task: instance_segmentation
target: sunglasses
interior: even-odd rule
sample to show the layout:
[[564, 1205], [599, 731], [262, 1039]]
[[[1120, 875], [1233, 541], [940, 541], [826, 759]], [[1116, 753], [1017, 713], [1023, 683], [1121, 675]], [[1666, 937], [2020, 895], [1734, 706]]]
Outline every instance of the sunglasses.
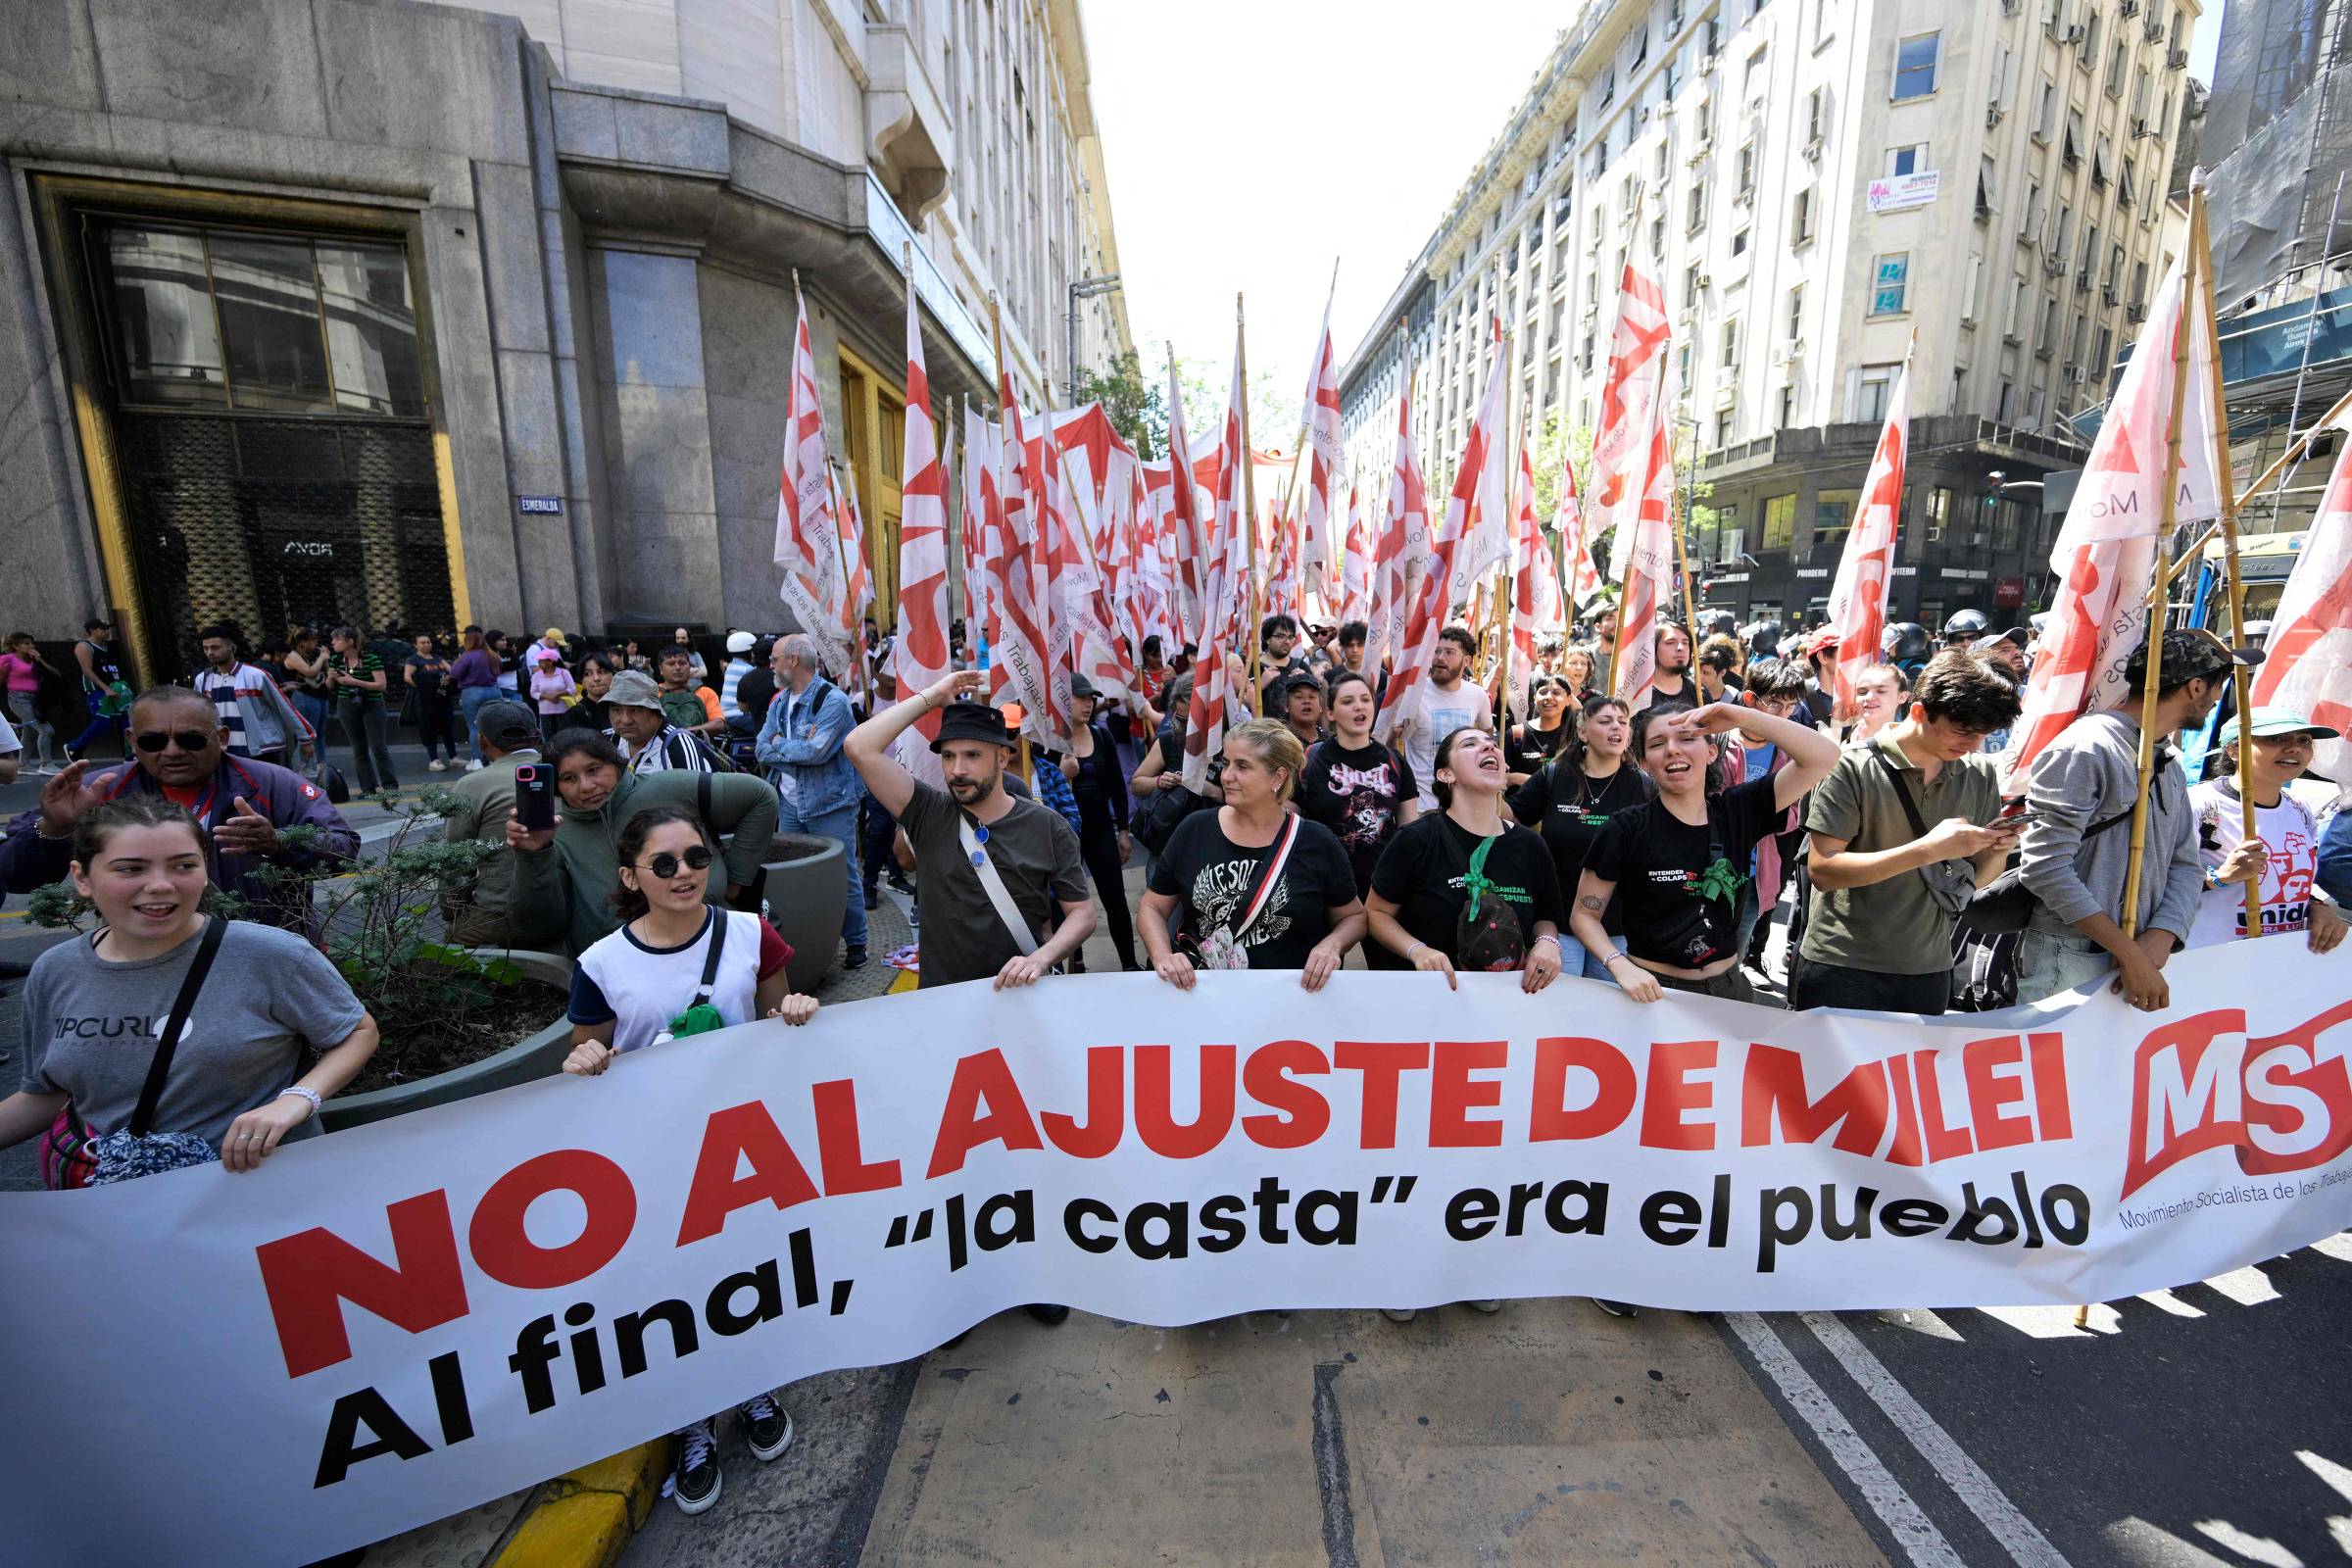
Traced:
[[666, 852], [656, 854], [645, 863], [656, 878], [666, 879], [676, 876], [682, 863], [686, 869], [698, 871], [707, 870], [712, 862], [713, 858], [710, 849], [698, 846], [687, 851], [682, 858]]
[[213, 743], [215, 735], [211, 732], [190, 729], [168, 732], [155, 731], [138, 733], [134, 741], [137, 751], [148, 754], [159, 754], [169, 746], [175, 745], [184, 753], [195, 753], [203, 751]]

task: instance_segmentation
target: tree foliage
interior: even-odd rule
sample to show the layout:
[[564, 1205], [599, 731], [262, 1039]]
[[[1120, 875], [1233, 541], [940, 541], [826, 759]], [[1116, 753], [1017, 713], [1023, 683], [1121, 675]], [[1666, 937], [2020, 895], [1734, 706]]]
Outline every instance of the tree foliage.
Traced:
[[1166, 448], [1168, 418], [1164, 391], [1155, 381], [1145, 376], [1138, 352], [1130, 350], [1118, 356], [1106, 373], [1081, 368], [1076, 376], [1077, 405], [1101, 401], [1113, 427], [1134, 447], [1140, 459], [1157, 458]]

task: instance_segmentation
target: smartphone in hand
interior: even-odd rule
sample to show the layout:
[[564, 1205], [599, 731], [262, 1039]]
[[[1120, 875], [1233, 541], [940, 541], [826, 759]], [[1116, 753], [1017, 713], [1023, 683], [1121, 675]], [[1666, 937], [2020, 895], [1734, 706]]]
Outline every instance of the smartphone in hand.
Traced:
[[555, 826], [554, 785], [553, 768], [545, 763], [517, 763], [515, 770], [515, 816], [527, 832], [551, 831]]

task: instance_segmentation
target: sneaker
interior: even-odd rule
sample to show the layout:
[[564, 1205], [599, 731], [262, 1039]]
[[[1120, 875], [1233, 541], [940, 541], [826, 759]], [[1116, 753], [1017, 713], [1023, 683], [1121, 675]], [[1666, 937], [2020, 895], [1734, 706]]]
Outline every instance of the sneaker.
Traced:
[[900, 893], [911, 896], [915, 891], [913, 885], [894, 863], [884, 872], [884, 880], [889, 887]]
[[869, 912], [878, 911], [880, 905], [880, 898], [878, 892], [870, 887], [863, 892], [863, 907]]
[[427, 762], [428, 771], [435, 772], [443, 772], [448, 770], [450, 764], [443, 760], [436, 759]]
[[865, 945], [850, 945], [846, 950], [843, 964], [844, 970], [855, 970], [862, 968], [868, 962], [868, 951]]
[[761, 1394], [738, 1407], [746, 1426], [747, 1445], [754, 1456], [763, 1462], [773, 1461], [789, 1447], [795, 1438], [795, 1427], [789, 1411], [770, 1394]]
[[1621, 1318], [1632, 1318], [1638, 1315], [1639, 1309], [1635, 1304], [1619, 1300], [1595, 1298], [1591, 1299], [1607, 1314]]
[[1049, 1326], [1058, 1325], [1068, 1318], [1069, 1309], [1066, 1304], [1053, 1303], [1030, 1303], [1023, 1308], [1036, 1322]]
[[1381, 1314], [1393, 1323], [1408, 1323], [1414, 1320], [1417, 1315], [1417, 1309], [1409, 1308], [1380, 1308]]
[[470, 760], [466, 763], [466, 770], [469, 772], [482, 770], [485, 764], [479, 759]]
[[1499, 1311], [1502, 1303], [1498, 1298], [1472, 1299], [1464, 1303], [1481, 1312], [1492, 1314]]
[[677, 1433], [678, 1450], [673, 1472], [663, 1491], [682, 1512], [692, 1515], [708, 1510], [718, 1499], [722, 1480], [710, 1422], [706, 1420]]

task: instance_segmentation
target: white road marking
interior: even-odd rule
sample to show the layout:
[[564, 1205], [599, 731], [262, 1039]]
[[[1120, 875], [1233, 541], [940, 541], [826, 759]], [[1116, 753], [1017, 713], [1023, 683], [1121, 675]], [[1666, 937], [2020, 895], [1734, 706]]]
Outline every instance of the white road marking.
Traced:
[[2021, 1568], [2066, 1568], [2067, 1560], [1851, 1330], [1831, 1313], [1809, 1312], [1801, 1315], [1806, 1326], [1944, 1481]]
[[1964, 1560], [1778, 1336], [1756, 1313], [1726, 1313], [1726, 1319], [1790, 1405], [1801, 1416], [1913, 1563], [1922, 1568], [1960, 1568]]

